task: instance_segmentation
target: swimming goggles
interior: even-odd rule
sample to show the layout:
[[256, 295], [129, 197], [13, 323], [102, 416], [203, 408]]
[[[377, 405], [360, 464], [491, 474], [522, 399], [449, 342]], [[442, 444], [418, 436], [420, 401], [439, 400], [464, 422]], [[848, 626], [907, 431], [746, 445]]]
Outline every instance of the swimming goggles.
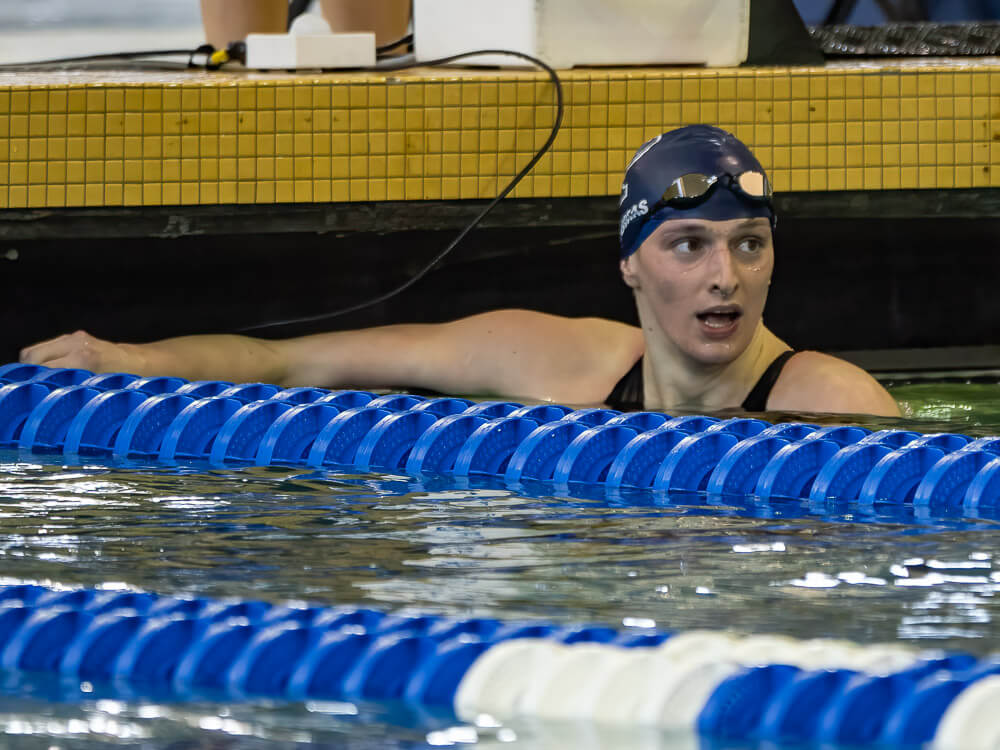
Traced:
[[720, 184], [732, 190], [739, 195], [754, 202], [770, 206], [772, 197], [772, 189], [765, 174], [757, 171], [746, 171], [735, 176], [730, 174], [714, 175], [705, 175], [697, 173], [688, 173], [677, 178], [667, 188], [658, 202], [650, 209], [649, 216], [666, 207], [689, 208], [705, 202]]
[[637, 229], [641, 229], [649, 221], [663, 208], [670, 207], [681, 209], [689, 209], [706, 202], [721, 184], [739, 196], [766, 207], [770, 215], [770, 222], [773, 230], [776, 223], [772, 203], [772, 190], [765, 173], [757, 171], [746, 171], [734, 176], [727, 173], [720, 175], [706, 175], [698, 173], [688, 173], [676, 178], [666, 189], [659, 200], [653, 204], [640, 220]]

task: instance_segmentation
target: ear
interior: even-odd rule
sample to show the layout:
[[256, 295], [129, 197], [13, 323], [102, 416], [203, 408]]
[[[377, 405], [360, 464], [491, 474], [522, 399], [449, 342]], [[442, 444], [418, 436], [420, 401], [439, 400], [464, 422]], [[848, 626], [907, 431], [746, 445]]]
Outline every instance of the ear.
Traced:
[[637, 262], [636, 258], [638, 251], [632, 253], [628, 256], [620, 260], [620, 269], [624, 283], [634, 290], [640, 287], [637, 271]]

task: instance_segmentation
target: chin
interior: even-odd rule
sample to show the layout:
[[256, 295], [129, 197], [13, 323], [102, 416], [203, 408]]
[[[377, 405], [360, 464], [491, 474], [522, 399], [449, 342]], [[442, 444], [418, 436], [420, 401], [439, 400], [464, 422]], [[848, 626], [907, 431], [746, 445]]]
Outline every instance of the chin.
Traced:
[[689, 356], [698, 363], [705, 365], [726, 365], [737, 359], [746, 349], [749, 343], [748, 341], [730, 341], [703, 343], [690, 348], [688, 352]]

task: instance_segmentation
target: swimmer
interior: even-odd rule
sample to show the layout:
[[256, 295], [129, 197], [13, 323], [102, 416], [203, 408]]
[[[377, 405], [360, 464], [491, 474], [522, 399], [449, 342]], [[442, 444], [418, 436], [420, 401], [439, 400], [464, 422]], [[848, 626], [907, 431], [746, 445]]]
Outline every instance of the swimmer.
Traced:
[[524, 310], [496, 310], [447, 323], [394, 325], [273, 341], [233, 335], [188, 336], [143, 344], [111, 343], [80, 331], [24, 348], [20, 361], [57, 367], [242, 382], [271, 382], [289, 386], [418, 388], [463, 395], [501, 396], [579, 405], [603, 403], [618, 409], [709, 411], [740, 406], [749, 411], [792, 411], [900, 415], [895, 401], [870, 374], [841, 359], [815, 351], [794, 351], [765, 326], [762, 318], [774, 264], [772, 233], [775, 223], [770, 186], [762, 166], [743, 143], [718, 127], [695, 125], [671, 131], [642, 144], [626, 169], [620, 200], [620, 270], [624, 281], [633, 291], [641, 327], [598, 318], [568, 318]]

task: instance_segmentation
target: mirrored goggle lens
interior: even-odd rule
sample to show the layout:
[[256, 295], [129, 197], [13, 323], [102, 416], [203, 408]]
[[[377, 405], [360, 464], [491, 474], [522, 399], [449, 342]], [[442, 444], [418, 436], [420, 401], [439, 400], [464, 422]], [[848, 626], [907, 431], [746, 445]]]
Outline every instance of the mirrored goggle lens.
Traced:
[[763, 173], [754, 171], [742, 172], [735, 180], [739, 188], [746, 194], [752, 197], [761, 198], [766, 198], [771, 196], [771, 189], [766, 177]]
[[709, 176], [696, 173], [689, 173], [676, 178], [662, 195], [662, 200], [668, 201], [680, 198], [695, 198], [704, 195], [718, 179], [716, 176]]

